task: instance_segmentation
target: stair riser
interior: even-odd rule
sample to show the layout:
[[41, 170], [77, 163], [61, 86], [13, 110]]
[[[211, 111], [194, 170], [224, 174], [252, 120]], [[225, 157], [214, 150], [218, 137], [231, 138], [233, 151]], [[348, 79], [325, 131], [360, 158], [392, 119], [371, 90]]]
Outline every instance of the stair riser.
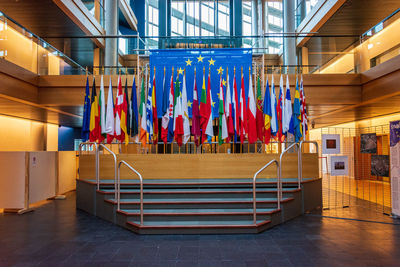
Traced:
[[[222, 225], [224, 221], [227, 222], [236, 221], [236, 222], [253, 220], [253, 215], [195, 215], [156, 215], [158, 216], [152, 215], [144, 215], [144, 221], [158, 222], [162, 222], [163, 225], [168, 225], [168, 221], [177, 221], [175, 220], [184, 221], [220, 221]], [[139, 223], [140, 219], [140, 215], [125, 215], [127, 221], [133, 221]], [[271, 215], [257, 215], [257, 220], [270, 220]]]
[[[241, 208], [246, 209], [252, 209], [254, 204], [239, 204], [235, 203], [225, 204], [202, 204], [197, 204], [144, 204], [144, 209], [149, 210], [156, 209], [154, 210], [167, 209], [237, 209]], [[256, 208], [277, 208], [277, 203], [258, 203]], [[121, 204], [121, 209], [139, 209], [139, 204]]]

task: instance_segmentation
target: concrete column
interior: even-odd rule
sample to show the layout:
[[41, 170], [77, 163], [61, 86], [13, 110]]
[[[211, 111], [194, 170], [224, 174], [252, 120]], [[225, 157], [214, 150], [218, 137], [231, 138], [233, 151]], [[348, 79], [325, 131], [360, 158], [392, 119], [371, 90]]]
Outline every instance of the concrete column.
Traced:
[[[286, 33], [294, 33], [296, 28], [295, 27], [295, 0], [285, 0], [287, 1], [283, 1], [283, 31]], [[283, 57], [285, 66], [286, 65], [296, 65], [297, 60], [296, 57], [296, 39], [293, 37], [289, 38], [285, 37], [284, 40], [284, 53]]]
[[[112, 0], [105, 0], [105, 27], [106, 35], [118, 35], [118, 1]], [[105, 66], [116, 66], [117, 62], [118, 42], [116, 38], [106, 38], [105, 43]], [[110, 69], [107, 69], [106, 73], [108, 74], [110, 73]]]

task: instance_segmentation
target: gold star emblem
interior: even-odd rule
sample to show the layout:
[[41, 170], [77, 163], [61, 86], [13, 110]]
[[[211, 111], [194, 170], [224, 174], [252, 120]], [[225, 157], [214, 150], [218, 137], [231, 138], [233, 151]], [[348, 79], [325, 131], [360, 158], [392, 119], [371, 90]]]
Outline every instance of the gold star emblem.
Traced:
[[198, 58], [197, 56], [198, 62], [203, 62], [204, 56], [203, 58], [200, 54]]
[[186, 61], [184, 62], [186, 62], [186, 66], [191, 66], [192, 61], [189, 59]]
[[224, 78], [222, 81], [223, 86], [226, 86], [226, 80]]
[[191, 109], [192, 105], [192, 101], [191, 103], [189, 99], [187, 102], [188, 107], [190, 107]]
[[223, 70], [224, 71], [222, 67], [221, 68], [221, 65], [219, 69], [217, 69], [218, 73], [219, 74], [223, 74]]
[[220, 98], [220, 93], [217, 93], [218, 99]]
[[[175, 80], [174, 84], [175, 82], [175, 86], [177, 86], [177, 82]], [[179, 82], [179, 86], [181, 84], [180, 80]]]
[[216, 102], [213, 102], [212, 100], [212, 106], [213, 108]]
[[184, 73], [182, 72], [185, 71], [181, 68], [178, 69], [178, 73], [179, 75]]
[[209, 65], [214, 65], [215, 62], [216, 61], [211, 58], [209, 61], [208, 59]]

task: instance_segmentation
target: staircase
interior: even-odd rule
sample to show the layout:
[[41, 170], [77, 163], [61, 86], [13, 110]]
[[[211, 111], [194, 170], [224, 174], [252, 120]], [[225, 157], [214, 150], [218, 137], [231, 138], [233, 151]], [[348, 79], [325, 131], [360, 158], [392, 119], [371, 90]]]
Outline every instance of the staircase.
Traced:
[[[119, 225], [140, 234], [190, 234], [257, 233], [284, 222], [322, 205], [322, 187], [321, 180], [318, 176], [318, 153], [303, 156], [309, 160], [302, 162], [302, 145], [305, 141], [299, 144], [295, 143], [291, 145], [277, 157], [269, 155], [211, 155], [142, 155], [117, 155], [102, 144], [93, 144], [95, 148], [95, 157], [80, 158], [80, 170], [84, 169], [85, 176], [95, 175], [97, 179], [77, 179], [77, 208]], [[254, 174], [252, 179], [242, 172], [245, 167], [247, 174], [254, 168], [246, 165], [264, 163], [268, 157], [272, 159]], [[276, 178], [256, 178], [260, 173], [268, 170], [275, 163]], [[110, 157], [104, 156], [100, 159], [98, 145], [112, 154], [114, 161], [113, 169], [109, 163]], [[103, 162], [102, 171], [108, 174], [114, 173], [114, 178], [100, 180], [100, 162]], [[146, 175], [146, 179], [124, 159], [133, 160]], [[283, 164], [282, 157], [292, 148], [298, 147], [296, 155], [287, 156], [288, 160]], [[282, 178], [282, 165], [288, 173], [296, 174], [298, 178]], [[200, 167], [213, 165], [215, 172]], [[187, 176], [200, 177], [206, 175], [204, 179], [187, 178]], [[87, 171], [95, 165], [95, 173]], [[179, 164], [186, 164], [190, 169], [180, 167]], [[122, 165], [127, 172], [121, 174]], [[310, 174], [309, 178], [303, 178], [303, 174]], [[239, 173], [240, 178], [231, 178]], [[171, 178], [172, 174], [181, 179]], [[267, 176], [275, 175], [270, 171]], [[161, 178], [156, 178], [149, 175], [155, 175]], [[157, 161], [157, 168], [153, 163]], [[292, 165], [297, 161], [296, 167]], [[303, 165], [306, 169], [303, 173]], [[164, 170], [161, 174], [158, 170]]]
[[[257, 179], [256, 210], [256, 222], [254, 224], [252, 179], [214, 179], [194, 180], [190, 179], [180, 180], [148, 180], [143, 183], [143, 225], [140, 219], [140, 192], [138, 180], [122, 180], [120, 192], [120, 209], [117, 208], [117, 199], [115, 199], [114, 180], [100, 180], [100, 189], [96, 191], [96, 180], [77, 180], [78, 188], [77, 207], [140, 234], [186, 234], [205, 233], [209, 234], [216, 233], [257, 233], [300, 215], [304, 212], [304, 206], [302, 192], [298, 187], [297, 179], [288, 179], [283, 179], [281, 205], [278, 209], [276, 179]], [[94, 203], [92, 207], [82, 201], [89, 201], [81, 195], [86, 195], [95, 192]], [[304, 179], [302, 188], [319, 182], [319, 179]]]

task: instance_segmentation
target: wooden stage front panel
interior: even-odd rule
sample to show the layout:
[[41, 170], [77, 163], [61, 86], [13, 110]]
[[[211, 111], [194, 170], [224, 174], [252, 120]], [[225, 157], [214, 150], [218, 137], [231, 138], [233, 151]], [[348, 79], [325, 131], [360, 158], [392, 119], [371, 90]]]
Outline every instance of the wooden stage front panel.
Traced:
[[[273, 159], [279, 160], [279, 154], [224, 154], [119, 154], [118, 161], [124, 160], [141, 173], [144, 179], [195, 179], [252, 178], [256, 171]], [[79, 172], [80, 179], [95, 179], [95, 155], [80, 155]], [[319, 176], [318, 169], [318, 155], [314, 153], [303, 154], [303, 178], [316, 178]], [[297, 178], [297, 153], [289, 153], [284, 156], [282, 164], [282, 178]], [[100, 179], [114, 179], [114, 163], [112, 155], [100, 155]], [[125, 166], [121, 166], [121, 179], [136, 179], [135, 174]], [[276, 178], [276, 167], [273, 165], [260, 174], [259, 177], [270, 178]]]

